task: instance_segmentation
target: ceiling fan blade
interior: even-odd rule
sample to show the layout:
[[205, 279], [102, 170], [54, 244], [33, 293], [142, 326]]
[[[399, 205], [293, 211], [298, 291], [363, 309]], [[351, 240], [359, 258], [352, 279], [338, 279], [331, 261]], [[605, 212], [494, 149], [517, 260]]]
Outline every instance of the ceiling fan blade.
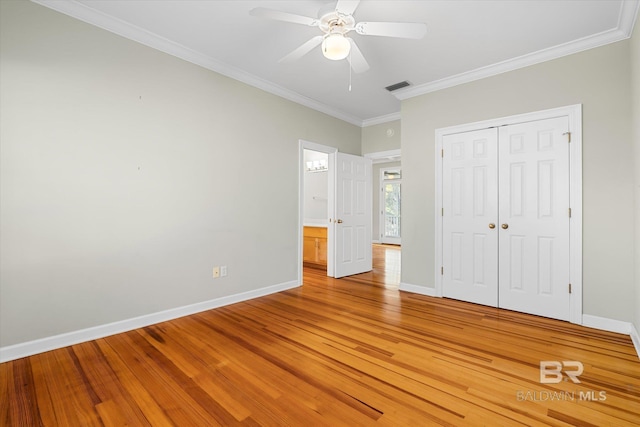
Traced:
[[368, 35], [394, 37], [402, 38], [417, 39], [423, 38], [427, 31], [426, 24], [422, 23], [379, 22], [360, 22], [355, 27], [356, 33], [363, 35]]
[[287, 22], [301, 24], [311, 26], [318, 26], [318, 20], [314, 18], [303, 16], [266, 8], [259, 7], [251, 10], [249, 15], [265, 18]]
[[351, 45], [350, 53], [347, 57], [351, 66], [352, 70], [356, 73], [361, 73], [366, 71], [370, 68], [367, 62], [362, 53], [353, 39], [347, 37]]
[[342, 14], [347, 15], [352, 15], [360, 2], [360, 0], [338, 0], [336, 6], [336, 11], [337, 11]]
[[302, 57], [316, 47], [322, 43], [323, 36], [316, 36], [306, 42], [278, 61], [278, 62], [283, 63], [287, 63], [292, 62]]

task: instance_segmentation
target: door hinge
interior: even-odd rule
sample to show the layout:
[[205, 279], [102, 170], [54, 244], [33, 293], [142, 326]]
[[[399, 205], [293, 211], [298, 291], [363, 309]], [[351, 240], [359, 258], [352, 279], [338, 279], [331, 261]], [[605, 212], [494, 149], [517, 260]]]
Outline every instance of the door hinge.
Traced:
[[441, 216], [444, 216], [444, 208], [441, 208]]
[[569, 218], [573, 217], [572, 216], [572, 211], [570, 207], [568, 210]]
[[567, 135], [568, 144], [569, 143], [571, 143], [571, 132], [567, 132], [563, 133], [563, 135]]
[[444, 268], [445, 267], [441, 266], [441, 275], [444, 275]]
[[441, 149], [441, 156], [443, 159], [444, 155], [444, 149]]
[[569, 283], [568, 290], [569, 290], [569, 294], [573, 293], [572, 292], [572, 287], [571, 283]]

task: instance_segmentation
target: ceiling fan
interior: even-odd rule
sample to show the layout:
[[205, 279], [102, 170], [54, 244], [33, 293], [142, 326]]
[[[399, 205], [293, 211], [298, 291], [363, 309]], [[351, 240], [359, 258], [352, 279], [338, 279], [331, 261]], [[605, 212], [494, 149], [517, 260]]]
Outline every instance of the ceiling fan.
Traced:
[[317, 27], [325, 34], [316, 36], [306, 42], [278, 61], [284, 63], [295, 61], [302, 57], [321, 44], [324, 57], [333, 60], [341, 60], [347, 58], [354, 72], [359, 73], [369, 70], [369, 65], [354, 40], [347, 36], [349, 32], [354, 31], [360, 35], [367, 36], [371, 35], [413, 39], [422, 39], [426, 33], [426, 24], [409, 22], [356, 22], [353, 15], [361, 0], [338, 0], [335, 7], [330, 4], [319, 11], [318, 18], [308, 17], [281, 11], [259, 7], [251, 10], [249, 14], [253, 16]]

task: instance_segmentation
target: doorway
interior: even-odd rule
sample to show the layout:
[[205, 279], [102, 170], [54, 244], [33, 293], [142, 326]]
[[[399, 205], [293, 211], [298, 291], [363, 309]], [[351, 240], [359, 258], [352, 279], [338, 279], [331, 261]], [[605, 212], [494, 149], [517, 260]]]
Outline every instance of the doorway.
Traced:
[[[339, 152], [336, 148], [299, 140], [299, 196], [298, 281], [302, 283], [302, 269], [305, 256], [305, 246], [315, 252], [314, 263], [324, 263], [324, 249], [326, 246], [326, 271], [328, 276], [337, 278], [372, 270], [372, 200], [372, 164], [371, 159]], [[323, 193], [306, 189], [306, 174], [323, 172], [326, 177], [326, 201]], [[326, 211], [322, 207], [313, 218], [307, 216], [306, 198], [315, 206], [326, 206]], [[324, 231], [323, 237], [316, 234], [305, 239], [305, 225], [316, 228], [313, 232]], [[305, 159], [305, 154], [319, 157]], [[314, 179], [320, 182], [324, 179]]]
[[380, 243], [387, 244], [401, 245], [401, 211], [402, 179], [401, 168], [384, 168], [380, 170], [380, 205], [379, 209], [380, 215], [379, 226], [380, 230]]
[[581, 110], [579, 105], [485, 122], [437, 130], [438, 154], [437, 168], [439, 209], [436, 227], [438, 235], [437, 258], [440, 264], [437, 293], [442, 296], [564, 320], [581, 323], [581, 201], [580, 145]]
[[[299, 140], [299, 217], [298, 240], [298, 282], [302, 283], [305, 243], [305, 225], [313, 225], [321, 226], [324, 221], [326, 245], [326, 275], [334, 277], [334, 227], [332, 227], [332, 216], [334, 211], [335, 193], [335, 157], [338, 149], [308, 141]], [[305, 191], [307, 170], [309, 166], [313, 168], [318, 167], [318, 169], [326, 167], [326, 171], [315, 178], [321, 186], [322, 176], [326, 178], [326, 201], [320, 200], [323, 196]], [[316, 196], [316, 213], [319, 217], [312, 220], [310, 224], [304, 214], [309, 207], [305, 207], [307, 196], [312, 200]], [[317, 159], [305, 160], [305, 153], [325, 154], [326, 158], [326, 166], [312, 163]], [[320, 215], [320, 206], [323, 201], [326, 206], [324, 220]], [[311, 165], [307, 165], [307, 161], [312, 161]]]
[[327, 271], [328, 250], [329, 205], [328, 207], [329, 174], [328, 153], [305, 149], [303, 155], [304, 177], [304, 184], [303, 213], [304, 217], [303, 226], [303, 263], [305, 267], [310, 267]]

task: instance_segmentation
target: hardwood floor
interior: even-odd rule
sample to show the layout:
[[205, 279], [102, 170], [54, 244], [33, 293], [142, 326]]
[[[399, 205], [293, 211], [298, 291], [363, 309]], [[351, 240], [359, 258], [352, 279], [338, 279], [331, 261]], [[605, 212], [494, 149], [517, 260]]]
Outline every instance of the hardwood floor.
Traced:
[[[306, 268], [303, 287], [125, 333], [1, 364], [0, 369], [0, 426], [114, 426], [119, 425], [184, 426], [281, 426], [378, 426], [478, 425], [625, 426], [640, 425], [640, 364], [629, 337], [542, 318], [445, 299], [432, 298], [398, 291], [400, 253], [397, 248], [377, 245], [374, 272], [339, 280], [327, 278], [322, 271]], [[585, 366], [578, 385], [569, 380], [554, 384], [540, 384], [539, 363], [544, 360], [579, 361]]]

